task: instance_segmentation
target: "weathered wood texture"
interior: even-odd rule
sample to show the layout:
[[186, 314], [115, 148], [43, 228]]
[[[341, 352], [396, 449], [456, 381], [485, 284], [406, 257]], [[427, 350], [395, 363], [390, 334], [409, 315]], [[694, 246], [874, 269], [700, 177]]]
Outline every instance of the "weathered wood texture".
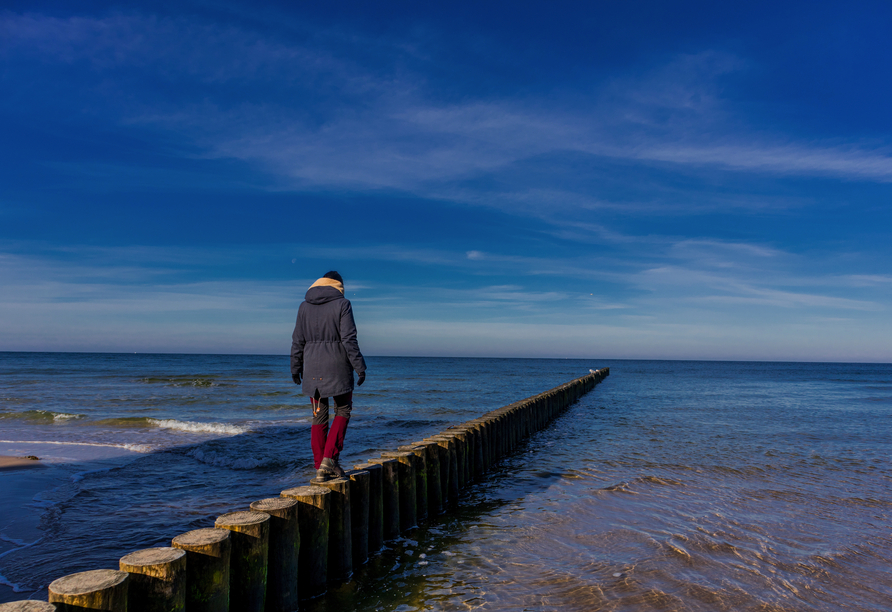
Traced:
[[329, 510], [329, 524], [328, 581], [347, 579], [352, 573], [352, 530], [350, 488], [350, 478], [338, 478], [319, 484], [331, 491]]
[[119, 562], [119, 569], [129, 573], [128, 600], [128, 612], [184, 612], [186, 604], [186, 551], [171, 547], [160, 547], [141, 550], [122, 557]]
[[327, 580], [330, 501], [331, 490], [318, 486], [303, 486], [289, 489], [281, 492], [281, 496], [298, 501], [298, 519], [301, 542], [299, 557], [299, 594], [301, 598], [309, 598], [317, 596], [325, 591]]
[[175, 537], [172, 542], [172, 546], [186, 551], [187, 581], [186, 607], [189, 612], [225, 612], [229, 610], [231, 543], [228, 530], [206, 528], [191, 531]]
[[383, 468], [380, 464], [364, 463], [353, 466], [356, 470], [365, 471], [369, 474], [368, 528], [368, 553], [373, 554], [379, 551], [383, 545], [384, 514], [383, 499]]
[[215, 527], [229, 530], [232, 543], [232, 549], [230, 575], [230, 609], [246, 612], [264, 612], [265, 608], [269, 538], [269, 514], [250, 511], [241, 511], [222, 515], [216, 519]]
[[129, 575], [125, 572], [114, 570], [92, 570], [69, 575], [54, 581], [49, 585], [49, 602], [56, 604], [57, 610], [64, 612], [103, 611], [128, 612], [128, 589]]
[[266, 594], [266, 612], [291, 612], [299, 607], [299, 592], [298, 579], [300, 544], [300, 535], [298, 519], [298, 504], [296, 500], [284, 497], [265, 499], [253, 502], [249, 508], [253, 511], [268, 514], [270, 518], [269, 527], [269, 553]]

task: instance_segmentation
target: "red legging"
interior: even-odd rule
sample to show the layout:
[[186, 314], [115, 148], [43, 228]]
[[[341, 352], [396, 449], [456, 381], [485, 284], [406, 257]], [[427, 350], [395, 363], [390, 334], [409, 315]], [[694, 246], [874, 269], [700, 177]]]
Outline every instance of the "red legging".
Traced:
[[317, 470], [323, 458], [331, 458], [336, 460], [343, 448], [345, 434], [352, 409], [352, 392], [341, 395], [334, 396], [335, 410], [335, 417], [329, 433], [329, 402], [327, 397], [319, 397], [317, 390], [317, 396], [311, 398], [311, 405], [313, 409], [313, 416], [311, 430], [311, 444], [314, 457], [314, 465]]

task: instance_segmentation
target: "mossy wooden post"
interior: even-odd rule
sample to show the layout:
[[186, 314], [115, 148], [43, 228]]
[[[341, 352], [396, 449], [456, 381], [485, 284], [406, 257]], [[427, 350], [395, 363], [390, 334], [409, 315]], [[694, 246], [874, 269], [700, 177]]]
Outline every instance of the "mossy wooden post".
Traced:
[[417, 459], [414, 453], [408, 451], [402, 452], [382, 452], [382, 458], [390, 458], [398, 460], [399, 494], [400, 531], [404, 532], [417, 526], [417, 502], [416, 479], [416, 467]]
[[186, 551], [187, 581], [186, 608], [189, 612], [227, 612], [230, 608], [229, 601], [231, 545], [228, 531], [211, 528], [190, 531], [175, 537], [172, 542], [172, 546]]
[[528, 434], [526, 430], [526, 414], [527, 404], [526, 400], [521, 402], [518, 402], [513, 411], [513, 413], [515, 420], [515, 434], [517, 438], [517, 445], [519, 445], [527, 438]]
[[56, 580], [49, 585], [49, 602], [56, 604], [56, 609], [63, 612], [107, 611], [118, 612], [128, 612], [128, 573], [116, 570], [94, 570], [72, 574]]
[[382, 479], [383, 501], [383, 536], [385, 541], [398, 537], [400, 533], [400, 498], [399, 475], [399, 462], [395, 459], [372, 458], [367, 462], [381, 465], [383, 469]]
[[[464, 485], [463, 471], [464, 467], [464, 458], [463, 456], [464, 446], [461, 439], [454, 430], [447, 430], [436, 435], [435, 438], [445, 438], [452, 441], [455, 455], [455, 466], [456, 470], [454, 477], [456, 481], [455, 485], [459, 491]], [[450, 472], [450, 478], [453, 478], [453, 474]]]
[[[457, 493], [463, 486], [463, 476], [464, 460], [463, 456], [464, 446], [460, 437], [453, 430], [448, 430], [431, 437], [434, 439], [446, 440], [450, 442], [449, 449], [450, 455], [454, 455], [454, 465], [450, 462], [449, 484], [450, 490], [454, 490], [456, 499], [458, 495]], [[450, 501], [454, 497], [450, 494]], [[453, 461], [451, 456], [449, 462]]]
[[506, 457], [510, 454], [513, 449], [513, 443], [512, 422], [510, 410], [503, 408], [496, 412], [501, 421], [503, 426], [504, 444], [503, 452]]
[[0, 612], [56, 612], [57, 608], [53, 603], [31, 600], [22, 600], [24, 601], [19, 601], [0, 604]]
[[473, 470], [473, 438], [470, 432], [462, 428], [450, 429], [450, 433], [459, 439], [462, 452], [462, 470], [460, 478], [460, 483], [462, 487], [467, 487], [472, 480]]
[[418, 522], [427, 518], [429, 514], [428, 471], [427, 452], [425, 447], [420, 445], [411, 444], [397, 447], [399, 451], [411, 452], [415, 454], [416, 458], [415, 466], [416, 482], [416, 508]]
[[500, 459], [504, 459], [508, 453], [508, 437], [507, 428], [504, 415], [496, 413], [494, 416], [496, 420], [499, 438], [499, 455]]
[[522, 438], [520, 427], [520, 408], [521, 402], [517, 402], [506, 411], [506, 414], [509, 420], [510, 438], [510, 448], [512, 452], [516, 449]]
[[231, 531], [232, 550], [230, 578], [230, 604], [232, 609], [245, 612], [264, 612], [266, 595], [270, 522], [270, 516], [265, 513], [249, 511], [240, 511], [222, 515], [215, 520], [215, 527]]
[[367, 463], [354, 465], [355, 470], [366, 471], [369, 475], [368, 518], [368, 553], [373, 554], [379, 551], [383, 545], [384, 538], [383, 475], [383, 468], [381, 464]]
[[531, 399], [529, 399], [524, 402], [523, 411], [523, 432], [524, 438], [528, 438], [534, 431], [532, 414], [534, 410], [535, 402]]
[[318, 485], [330, 490], [330, 508], [328, 552], [328, 581], [348, 579], [352, 572], [352, 530], [350, 488], [350, 478], [335, 478]]
[[469, 468], [468, 481], [470, 482], [479, 479], [483, 473], [483, 458], [482, 453], [483, 449], [482, 440], [482, 429], [478, 423], [470, 423], [470, 422], [454, 428], [455, 431], [462, 431], [467, 433], [468, 439], [468, 464]]
[[298, 519], [298, 502], [292, 498], [278, 497], [255, 501], [249, 506], [252, 511], [264, 513], [270, 515], [269, 528], [269, 549], [266, 598], [266, 612], [291, 612], [299, 608], [299, 593], [298, 576], [300, 545], [300, 535]]
[[439, 502], [440, 512], [445, 511], [447, 505], [448, 495], [449, 471], [449, 462], [447, 449], [441, 446], [439, 441], [429, 438], [412, 444], [419, 445], [424, 444], [431, 445], [430, 452], [431, 456], [435, 457], [434, 462], [439, 469], [438, 478], [440, 488], [439, 495], [440, 497]]
[[281, 496], [296, 500], [298, 504], [298, 521], [300, 533], [299, 573], [298, 575], [300, 598], [311, 598], [325, 592], [327, 580], [330, 503], [331, 490], [318, 486], [302, 486], [281, 491]]
[[186, 604], [186, 551], [177, 548], [167, 547], [160, 547], [141, 550], [127, 555], [119, 560], [119, 570], [127, 572], [130, 576], [128, 590], [128, 612], [184, 612]]
[[441, 480], [440, 453], [441, 449], [437, 443], [433, 441], [412, 442], [411, 446], [421, 448], [424, 455], [425, 472], [426, 476], [427, 508], [427, 516], [432, 517], [440, 514], [443, 510], [443, 494]]
[[528, 415], [529, 425], [529, 430], [530, 434], [534, 433], [538, 431], [539, 415], [541, 408], [541, 400], [540, 396], [535, 396], [529, 400], [530, 404], [529, 417]]
[[474, 481], [481, 479], [483, 473], [482, 468], [482, 434], [481, 429], [478, 424], [467, 424], [462, 427], [470, 433], [472, 446], [470, 450], [472, 457], [472, 469], [471, 479]]
[[351, 470], [346, 473], [350, 480], [350, 495], [353, 567], [357, 568], [365, 564], [368, 559], [369, 548], [368, 543], [370, 499], [370, 472], [362, 470]]
[[484, 462], [485, 472], [488, 473], [495, 469], [495, 465], [497, 461], [496, 446], [496, 434], [493, 420], [490, 416], [486, 415], [476, 420], [483, 430], [484, 450]]
[[488, 472], [490, 463], [489, 454], [490, 445], [489, 444], [489, 430], [485, 419], [480, 418], [467, 422], [477, 429], [480, 446], [478, 452], [478, 459], [476, 463], [481, 477]]
[[459, 497], [459, 493], [457, 471], [457, 445], [454, 438], [450, 436], [437, 435], [424, 439], [427, 441], [435, 441], [441, 448], [441, 480], [444, 484], [444, 489], [445, 493], [444, 498], [448, 503], [456, 503]]

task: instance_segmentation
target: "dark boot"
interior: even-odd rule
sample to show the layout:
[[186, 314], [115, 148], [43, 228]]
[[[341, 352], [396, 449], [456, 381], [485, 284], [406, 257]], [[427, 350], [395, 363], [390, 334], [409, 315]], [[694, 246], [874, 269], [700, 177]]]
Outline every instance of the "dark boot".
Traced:
[[334, 478], [338, 478], [345, 477], [345, 472], [339, 465], [336, 460], [329, 458], [324, 458], [321, 463], [315, 477], [312, 482], [325, 482]]

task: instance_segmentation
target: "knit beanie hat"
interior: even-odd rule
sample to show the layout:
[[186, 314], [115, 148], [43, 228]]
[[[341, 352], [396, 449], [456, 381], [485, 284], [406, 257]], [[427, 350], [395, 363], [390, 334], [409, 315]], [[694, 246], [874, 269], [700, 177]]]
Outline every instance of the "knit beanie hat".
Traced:
[[323, 278], [327, 278], [338, 281], [338, 282], [343, 283], [343, 279], [340, 274], [336, 271], [330, 271], [323, 275]]

